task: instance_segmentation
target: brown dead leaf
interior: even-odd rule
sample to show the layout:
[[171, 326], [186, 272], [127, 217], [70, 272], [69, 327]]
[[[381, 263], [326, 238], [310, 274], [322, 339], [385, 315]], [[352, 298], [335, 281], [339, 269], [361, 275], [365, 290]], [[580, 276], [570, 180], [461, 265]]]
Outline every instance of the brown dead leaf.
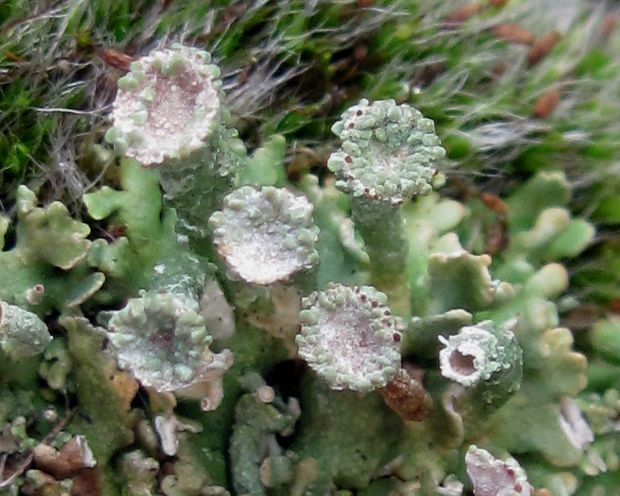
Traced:
[[99, 496], [101, 493], [100, 475], [98, 470], [94, 469], [86, 469], [79, 472], [73, 479], [73, 484], [71, 494], [71, 496]]
[[556, 89], [549, 89], [541, 94], [536, 101], [534, 109], [534, 116], [540, 118], [545, 118], [552, 114], [556, 108], [560, 100], [560, 92]]
[[106, 48], [100, 51], [100, 56], [105, 63], [110, 66], [114, 68], [125, 72], [129, 71], [131, 62], [134, 62], [134, 57], [119, 51], [110, 48]]
[[534, 496], [552, 496], [552, 494], [549, 490], [545, 489], [539, 489], [534, 491]]
[[96, 462], [84, 437], [82, 436], [73, 436], [59, 451], [51, 446], [42, 443], [36, 446], [33, 451], [34, 458], [33, 460], [36, 468], [60, 480], [72, 477], [78, 472], [84, 469], [93, 467]]
[[608, 308], [610, 312], [617, 314], [620, 314], [620, 299], [612, 299], [608, 304]]
[[507, 223], [505, 220], [500, 220], [492, 226], [486, 234], [486, 239], [485, 252], [492, 256], [504, 250], [509, 245], [509, 239]]
[[602, 23], [601, 32], [603, 39], [607, 39], [613, 32], [616, 28], [620, 20], [620, 14], [616, 12], [606, 15]]
[[481, 3], [477, 2], [471, 2], [455, 9], [448, 15], [446, 19], [446, 24], [454, 26], [459, 25], [475, 15], [481, 12], [483, 7]]
[[492, 32], [497, 38], [510, 43], [521, 44], [533, 44], [535, 37], [531, 32], [524, 28], [516, 24], [503, 23], [505, 24], [499, 24], [492, 28]]
[[494, 194], [486, 192], [482, 192], [480, 196], [481, 201], [485, 204], [485, 206], [491, 210], [495, 213], [500, 216], [506, 216], [508, 213], [508, 207], [506, 203], [502, 201], [500, 197]]
[[528, 62], [530, 66], [536, 65], [538, 63], [545, 57], [560, 40], [560, 34], [554, 31], [547, 34], [536, 40], [533, 44], [528, 54]]

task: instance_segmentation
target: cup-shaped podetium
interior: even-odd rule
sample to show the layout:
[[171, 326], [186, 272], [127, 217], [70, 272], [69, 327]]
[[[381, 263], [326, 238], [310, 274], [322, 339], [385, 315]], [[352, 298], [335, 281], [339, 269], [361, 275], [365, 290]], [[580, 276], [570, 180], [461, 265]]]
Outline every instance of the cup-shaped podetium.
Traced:
[[481, 422], [502, 405], [520, 388], [523, 375], [523, 352], [513, 332], [505, 325], [486, 320], [471, 326], [464, 326], [458, 333], [447, 338], [439, 337], [444, 346], [439, 355], [441, 374], [446, 378], [459, 384], [464, 387], [463, 395], [459, 395], [459, 409], [462, 415], [473, 418], [477, 422]]
[[336, 283], [329, 283], [324, 291], [315, 292], [302, 300], [303, 309], [300, 313], [301, 331], [296, 338], [300, 355], [319, 376], [326, 380], [330, 388], [336, 390], [348, 389], [353, 391], [366, 392], [385, 387], [401, 367], [400, 344], [402, 327], [399, 319], [395, 318], [387, 305], [387, 296], [370, 286], [349, 287]]
[[45, 323], [35, 314], [16, 306], [0, 301], [0, 349], [10, 357], [15, 360], [19, 360], [31, 357], [36, 355], [42, 353], [52, 338]]
[[360, 103], [347, 109], [331, 130], [342, 140], [341, 149], [331, 155], [328, 161], [328, 168], [336, 174], [337, 181], [336, 185], [342, 190], [356, 197], [363, 197], [396, 205], [414, 196], [427, 194], [431, 191], [433, 178], [436, 172], [435, 163], [445, 156], [445, 150], [441, 145], [432, 120], [424, 117], [418, 110], [406, 104], [397, 105], [394, 100], [377, 101], [371, 104], [363, 98]]
[[489, 383], [501, 385], [512, 391], [519, 388], [522, 375], [522, 351], [514, 334], [503, 326], [495, 324], [491, 321], [485, 321], [474, 325], [461, 328], [458, 334], [446, 338], [440, 337], [444, 347], [440, 352], [440, 360], [441, 372], [443, 376], [466, 387], [472, 387], [485, 383]]
[[351, 207], [353, 220], [359, 233], [364, 241], [370, 264], [371, 283], [389, 296], [392, 307], [402, 316], [410, 313], [408, 267], [408, 249], [403, 220], [399, 208], [402, 203], [415, 197], [429, 193], [437, 182], [435, 177], [437, 162], [445, 156], [445, 150], [441, 145], [432, 120], [424, 117], [418, 110], [406, 104], [398, 105], [392, 100], [377, 101], [371, 104], [366, 100], [361, 100], [359, 104], [347, 109], [331, 130], [341, 139], [341, 149], [331, 154], [327, 164], [336, 177], [336, 186], [352, 197]]
[[533, 493], [525, 472], [514, 458], [503, 460], [495, 458], [490, 452], [471, 444], [465, 457], [467, 472], [472, 482], [475, 496], [529, 496]]
[[107, 324], [109, 341], [117, 357], [119, 366], [128, 371], [145, 386], [151, 387], [160, 392], [173, 392], [190, 386], [203, 380], [203, 376], [217, 357], [209, 348], [212, 339], [207, 330], [196, 300], [183, 295], [170, 292], [151, 291], [143, 293], [141, 297], [130, 299], [124, 308], [113, 313]]
[[319, 231], [312, 218], [313, 207], [305, 196], [295, 194], [284, 188], [266, 187], [258, 188], [244, 186], [228, 194], [223, 201], [223, 208], [210, 217], [209, 224], [213, 232], [213, 240], [219, 255], [224, 262], [231, 278], [259, 286], [268, 286], [275, 283], [288, 281], [296, 274], [312, 268], [318, 263], [319, 256], [315, 247]]
[[121, 153], [138, 161], [144, 166], [155, 166], [168, 159], [183, 158], [202, 147], [219, 122], [222, 96], [219, 67], [210, 63], [212, 58], [208, 52], [176, 44], [170, 49], [155, 51], [131, 63], [130, 72], [118, 81], [118, 90], [112, 113], [113, 125], [106, 134], [106, 139]]

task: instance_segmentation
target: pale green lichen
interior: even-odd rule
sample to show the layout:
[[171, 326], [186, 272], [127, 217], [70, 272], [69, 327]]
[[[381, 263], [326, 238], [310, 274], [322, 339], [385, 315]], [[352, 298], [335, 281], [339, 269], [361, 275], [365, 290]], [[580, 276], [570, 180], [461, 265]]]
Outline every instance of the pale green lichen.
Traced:
[[560, 409], [559, 422], [567, 438], [576, 449], [582, 450], [589, 445], [593, 441], [594, 437], [592, 430], [584, 418], [580, 408], [573, 398], [565, 396], [560, 401]]
[[66, 206], [59, 202], [53, 202], [45, 208], [37, 207], [37, 196], [25, 186], [21, 186], [18, 191], [17, 204], [19, 216], [24, 218], [24, 222], [20, 223], [18, 234], [28, 238], [28, 242], [22, 246], [24, 253], [23, 257], [38, 258], [53, 266], [66, 270], [73, 268], [85, 257], [90, 244], [86, 238], [90, 232], [90, 228], [86, 224], [78, 222], [71, 217]]
[[[0, 363], [0, 414], [6, 424], [0, 433], [0, 444], [10, 442], [9, 468], [59, 420], [60, 407], [47, 417], [48, 403], [63, 401], [78, 408], [67, 429], [85, 435], [97, 461], [95, 471], [105, 496], [120, 494], [183, 496], [227, 495], [226, 485], [240, 494], [308, 496], [461, 495], [467, 467], [476, 496], [531, 494], [515, 464], [491, 456], [518, 456], [533, 486], [563, 496], [575, 493], [578, 481], [599, 473], [612, 482], [617, 468], [617, 404], [605, 409], [604, 428], [595, 428], [596, 440], [581, 413], [584, 399], [573, 400], [586, 384], [584, 355], [574, 351], [571, 331], [558, 327], [561, 316], [553, 301], [568, 287], [568, 271], [554, 260], [579, 254], [592, 239], [594, 229], [585, 219], [572, 219], [568, 206], [570, 182], [561, 174], [544, 170], [515, 192], [505, 205], [466, 183], [462, 202], [427, 193], [442, 181], [436, 173], [444, 153], [431, 121], [410, 106], [392, 101], [363, 102], [345, 112], [333, 129], [343, 144], [329, 159], [330, 174], [302, 177], [297, 185], [308, 197], [289, 191], [284, 156], [293, 172], [306, 168], [305, 151], [288, 156], [282, 135], [263, 139], [249, 159], [222, 101], [218, 71], [203, 51], [177, 46], [139, 58], [121, 81], [109, 138], [124, 155], [118, 177], [124, 192], [104, 188], [83, 198], [95, 225], [78, 222], [58, 202], [40, 208], [33, 193], [22, 187], [17, 194], [17, 228], [10, 230], [8, 217], [0, 217], [0, 231], [8, 245], [0, 255], [0, 298], [44, 316], [54, 337], [43, 353], [18, 363]], [[582, 341], [605, 366], [603, 382], [617, 389], [618, 345], [614, 326], [607, 322]], [[42, 491], [67, 491], [36, 467], [20, 478]], [[92, 326], [89, 319], [102, 309], [119, 308], [109, 314], [106, 330]], [[424, 105], [440, 122], [454, 160], [454, 136], [437, 110]], [[463, 454], [473, 439], [490, 451], [473, 448]], [[570, 309], [574, 298], [564, 298], [560, 309]], [[404, 335], [400, 318], [410, 322]]]
[[46, 325], [37, 315], [5, 302], [0, 301], [0, 349], [14, 360], [18, 360], [31, 357], [42, 353], [47, 345], [52, 339]]
[[66, 341], [62, 339], [56, 338], [51, 341], [44, 351], [43, 356], [44, 360], [41, 363], [38, 371], [40, 376], [44, 378], [50, 388], [56, 390], [62, 391], [67, 389], [72, 384], [67, 382], [68, 377], [72, 370], [72, 361], [68, 350]]
[[133, 496], [150, 496], [156, 493], [157, 481], [157, 477], [160, 466], [156, 459], [145, 456], [140, 450], [135, 450], [130, 452], [123, 454], [118, 461], [118, 473], [124, 480], [127, 491]]
[[465, 458], [467, 467], [467, 472], [473, 484], [474, 496], [530, 496], [532, 492], [525, 472], [514, 458], [510, 457], [505, 460], [497, 459], [489, 452], [472, 444], [468, 450]]
[[[0, 299], [35, 312], [41, 316], [55, 309], [60, 311], [70, 307], [75, 308], [89, 298], [103, 286], [105, 279], [104, 274], [88, 267], [85, 261], [92, 244], [87, 238], [91, 231], [89, 226], [72, 218], [66, 206], [59, 202], [54, 202], [39, 208], [36, 194], [25, 186], [19, 186], [16, 197], [17, 223], [15, 230], [15, 243], [8, 249], [0, 252]], [[9, 226], [8, 219], [0, 215], [0, 246], [4, 246], [4, 238]]]
[[200, 312], [211, 335], [216, 340], [221, 340], [229, 338], [234, 334], [235, 328], [234, 309], [227, 300], [220, 286], [215, 278], [208, 277], [205, 281], [200, 301]]
[[129, 370], [143, 385], [152, 387], [159, 391], [173, 391], [187, 387], [200, 381], [202, 374], [214, 359], [214, 354], [208, 349], [212, 339], [205, 326], [204, 319], [200, 313], [196, 301], [183, 295], [164, 292], [146, 292], [139, 298], [129, 300], [125, 308], [113, 313], [107, 324], [109, 332], [108, 337], [117, 357], [120, 367]]
[[292, 399], [287, 404], [279, 398], [270, 397], [267, 402], [256, 393], [243, 395], [238, 402], [235, 411], [235, 423], [230, 446], [230, 453], [234, 459], [233, 484], [237, 494], [268, 495], [268, 490], [264, 486], [285, 488], [292, 478], [291, 461], [285, 457], [283, 451], [276, 442], [276, 435], [285, 436], [292, 434], [299, 412], [299, 406], [296, 400]]
[[410, 305], [407, 299], [410, 284], [407, 265], [408, 251], [403, 221], [399, 208], [403, 202], [431, 191], [437, 163], [446, 154], [435, 131], [433, 121], [423, 117], [418, 110], [405, 104], [399, 106], [392, 100], [378, 101], [371, 104], [365, 99], [345, 112], [331, 130], [342, 140], [341, 150], [332, 153], [328, 161], [328, 167], [336, 176], [336, 187], [351, 195], [352, 218], [365, 243], [369, 259], [372, 284], [387, 294], [394, 309], [402, 314], [408, 314]]
[[301, 332], [296, 339], [299, 349], [299, 355], [306, 360], [312, 369], [325, 379], [332, 389], [348, 389], [356, 391], [365, 392], [384, 387], [400, 368], [400, 357], [399, 344], [401, 337], [401, 323], [392, 313], [387, 304], [387, 299], [384, 294], [369, 286], [349, 287], [334, 283], [328, 285], [324, 291], [314, 293], [303, 300], [303, 308], [300, 314], [301, 322]]
[[437, 314], [456, 308], [461, 308], [471, 312], [488, 306], [494, 299], [496, 291], [489, 270], [492, 260], [488, 254], [474, 255], [463, 249], [455, 233], [449, 233], [438, 239], [432, 248], [433, 252], [430, 256], [428, 262], [428, 290], [430, 310]]
[[472, 387], [483, 383], [497, 382], [503, 389], [512, 390], [518, 389], [522, 374], [522, 352], [513, 333], [508, 330], [489, 321], [484, 321], [472, 326], [463, 327], [458, 333], [447, 338], [439, 337], [445, 347], [440, 351], [440, 368], [443, 376], [466, 387]]
[[137, 160], [146, 167], [159, 164], [168, 159], [183, 158], [201, 147], [217, 126], [221, 107], [221, 83], [218, 78], [220, 73], [218, 66], [210, 64], [211, 58], [209, 53], [194, 48], [176, 45], [171, 49], [156, 51], [132, 63], [130, 72], [118, 81], [119, 89], [112, 114], [113, 126], [106, 134], [106, 139], [113, 144], [118, 151]]
[[394, 100], [377, 101], [371, 104], [363, 98], [360, 103], [347, 109], [339, 120], [331, 129], [342, 141], [341, 150], [332, 154], [329, 159], [328, 166], [338, 177], [337, 186], [355, 197], [363, 196], [372, 199], [398, 204], [417, 195], [424, 195], [431, 191], [437, 161], [445, 156], [445, 152], [436, 133], [433, 121], [424, 117], [418, 110], [408, 105], [396, 105]]
[[308, 270], [318, 263], [318, 254], [315, 247], [318, 238], [318, 230], [312, 218], [313, 207], [304, 196], [294, 194], [286, 189], [267, 187], [259, 189], [247, 186], [234, 191], [224, 198], [222, 210], [213, 214], [208, 222], [213, 231], [214, 243], [231, 276], [252, 284], [267, 285], [280, 281], [286, 281], [297, 273]]
[[121, 78], [112, 116], [114, 124], [105, 137], [119, 152], [138, 161], [143, 167], [157, 166], [160, 172], [159, 181], [165, 193], [165, 200], [175, 208], [178, 216], [177, 231], [204, 249], [208, 233], [206, 222], [210, 214], [220, 206], [222, 197], [234, 187], [235, 177], [247, 159], [244, 145], [237, 137], [237, 131], [226, 126], [230, 116], [222, 104], [221, 84], [218, 67], [210, 63], [211, 57], [209, 53], [190, 47], [175, 45], [170, 49], [156, 51], [131, 63], [131, 72]]

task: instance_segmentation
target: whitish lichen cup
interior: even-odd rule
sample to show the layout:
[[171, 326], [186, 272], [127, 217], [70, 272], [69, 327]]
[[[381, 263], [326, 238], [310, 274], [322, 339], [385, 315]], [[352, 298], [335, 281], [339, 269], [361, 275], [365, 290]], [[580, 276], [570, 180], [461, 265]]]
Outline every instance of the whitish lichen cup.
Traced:
[[267, 187], [259, 188], [244, 186], [227, 195], [223, 201], [223, 208], [210, 217], [209, 224], [213, 232], [214, 243], [232, 278], [256, 285], [264, 286], [287, 281], [296, 274], [314, 267], [318, 262], [318, 253], [315, 247], [319, 231], [312, 218], [313, 205], [302, 195], [297, 195], [284, 188]]
[[[211, 378], [220, 378], [223, 373], [232, 363], [229, 350], [225, 350], [219, 354], [213, 353], [209, 348], [212, 339], [207, 330], [196, 300], [183, 295], [164, 291], [145, 292], [140, 298], [130, 299], [123, 309], [113, 313], [107, 324], [109, 340], [118, 360], [119, 366], [128, 371], [145, 386], [160, 392], [184, 392]], [[220, 373], [214, 375], [214, 368], [221, 369]]]
[[469, 448], [465, 458], [467, 472], [473, 484], [475, 496], [530, 496], [532, 492], [525, 472], [514, 458], [509, 458], [505, 460], [497, 459], [489, 452], [472, 444]]
[[169, 49], [155, 51], [131, 64], [131, 71], [118, 81], [118, 91], [111, 116], [113, 125], [106, 134], [107, 141], [113, 144], [117, 151], [140, 162], [144, 166], [155, 166], [168, 159], [183, 158], [201, 147], [217, 126], [221, 109], [221, 82], [219, 78], [220, 71], [216, 65], [210, 64], [211, 58], [209, 53], [190, 47], [176, 45]]
[[385, 387], [400, 368], [400, 356], [401, 324], [388, 307], [386, 295], [369, 286], [349, 287], [331, 282], [324, 291], [314, 293], [303, 300], [303, 309], [300, 313], [301, 331], [296, 340], [299, 347], [299, 354], [319, 376], [326, 380], [331, 389], [339, 390], [346, 389], [362, 392], [366, 392]]
[[338, 180], [336, 184], [340, 189], [357, 197], [363, 197], [397, 205], [414, 196], [426, 194], [431, 191], [433, 178], [436, 172], [436, 162], [445, 156], [445, 152], [436, 133], [433, 121], [423, 116], [418, 110], [408, 105], [398, 105], [392, 100], [377, 101], [371, 104], [365, 99], [344, 112], [341, 119], [331, 129], [342, 141], [341, 150], [332, 154], [328, 161], [328, 168], [334, 172]]

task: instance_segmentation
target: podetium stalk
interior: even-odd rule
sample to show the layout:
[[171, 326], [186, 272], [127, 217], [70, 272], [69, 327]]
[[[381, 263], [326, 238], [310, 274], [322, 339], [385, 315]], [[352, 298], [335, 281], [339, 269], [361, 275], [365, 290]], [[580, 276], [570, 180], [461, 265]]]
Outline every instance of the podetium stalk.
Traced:
[[407, 105], [398, 105], [392, 100], [378, 101], [371, 104], [366, 100], [361, 100], [359, 104], [347, 109], [331, 130], [342, 140], [341, 150], [330, 155], [327, 166], [337, 177], [336, 187], [352, 196], [352, 216], [358, 230], [365, 242], [370, 261], [371, 283], [389, 296], [391, 308], [404, 315], [409, 314], [409, 277], [407, 269], [408, 248], [400, 208], [403, 202], [430, 192], [436, 171], [435, 163], [445, 156], [445, 150], [440, 145], [432, 120], [423, 117], [419, 111]]

